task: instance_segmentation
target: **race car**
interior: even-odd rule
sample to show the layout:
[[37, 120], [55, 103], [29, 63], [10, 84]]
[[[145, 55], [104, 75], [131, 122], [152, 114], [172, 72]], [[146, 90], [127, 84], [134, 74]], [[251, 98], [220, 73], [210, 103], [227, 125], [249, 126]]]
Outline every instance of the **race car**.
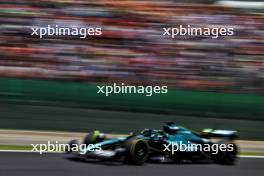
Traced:
[[[97, 131], [87, 134], [82, 143], [77, 140], [73, 140], [69, 142], [69, 146], [65, 152], [72, 155], [75, 157], [86, 159], [97, 159], [105, 161], [105, 160], [122, 161], [129, 164], [141, 165], [147, 162], [172, 162], [177, 163], [205, 161], [209, 163], [215, 162], [213, 163], [232, 165], [237, 162], [238, 148], [234, 141], [238, 136], [236, 131], [224, 130], [205, 129], [199, 133], [195, 132], [184, 127], [180, 126], [173, 122], [169, 122], [164, 125], [162, 130], [149, 129], [145, 129], [138, 134], [131, 133], [130, 135], [125, 137], [107, 138], [104, 134]], [[86, 149], [73, 150], [73, 147], [80, 144], [85, 145]]]

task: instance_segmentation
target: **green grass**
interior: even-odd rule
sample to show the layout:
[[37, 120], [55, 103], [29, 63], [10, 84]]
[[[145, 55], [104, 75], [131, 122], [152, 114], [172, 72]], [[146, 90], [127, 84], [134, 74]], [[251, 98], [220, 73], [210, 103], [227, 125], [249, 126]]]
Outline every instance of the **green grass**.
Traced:
[[0, 150], [22, 150], [31, 151], [32, 150], [32, 146], [27, 146], [13, 145], [0, 145]]
[[264, 152], [241, 152], [240, 155], [251, 156], [264, 156]]
[[[23, 150], [24, 151], [31, 151], [33, 150], [33, 146], [25, 145], [0, 145], [0, 150], [6, 150], [19, 151]], [[37, 147], [38, 150], [40, 150], [40, 147]]]

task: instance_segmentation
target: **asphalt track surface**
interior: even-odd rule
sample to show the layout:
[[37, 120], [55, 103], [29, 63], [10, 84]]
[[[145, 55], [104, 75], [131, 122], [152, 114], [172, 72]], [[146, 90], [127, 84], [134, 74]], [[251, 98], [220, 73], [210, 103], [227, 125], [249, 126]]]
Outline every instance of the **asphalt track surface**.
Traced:
[[69, 158], [63, 154], [47, 154], [41, 155], [37, 153], [28, 153], [0, 152], [0, 176], [85, 176], [149, 176], [158, 176], [177, 175], [212, 176], [264, 176], [264, 159], [260, 158], [241, 158], [237, 165], [233, 166], [228, 166], [212, 164], [147, 164], [143, 166], [137, 166], [125, 165], [121, 163], [83, 161], [75, 160]]

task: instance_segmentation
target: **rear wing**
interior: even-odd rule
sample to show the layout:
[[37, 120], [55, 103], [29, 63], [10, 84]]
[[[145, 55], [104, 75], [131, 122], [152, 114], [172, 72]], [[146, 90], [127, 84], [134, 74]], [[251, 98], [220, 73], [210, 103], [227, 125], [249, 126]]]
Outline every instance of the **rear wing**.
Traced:
[[202, 134], [203, 136], [208, 137], [223, 138], [235, 139], [238, 138], [238, 134], [237, 131], [227, 130], [221, 130], [207, 129], [203, 129]]

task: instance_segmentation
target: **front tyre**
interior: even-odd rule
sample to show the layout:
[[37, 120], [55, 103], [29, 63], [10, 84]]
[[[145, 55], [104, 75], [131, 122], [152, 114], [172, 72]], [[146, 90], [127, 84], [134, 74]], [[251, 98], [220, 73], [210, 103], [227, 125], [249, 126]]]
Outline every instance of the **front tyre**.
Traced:
[[147, 142], [143, 140], [139, 139], [135, 139], [133, 140], [129, 140], [126, 145], [127, 145], [127, 147], [128, 153], [126, 158], [125, 161], [130, 164], [141, 165], [143, 165], [146, 161], [148, 159], [149, 153], [149, 147]]

